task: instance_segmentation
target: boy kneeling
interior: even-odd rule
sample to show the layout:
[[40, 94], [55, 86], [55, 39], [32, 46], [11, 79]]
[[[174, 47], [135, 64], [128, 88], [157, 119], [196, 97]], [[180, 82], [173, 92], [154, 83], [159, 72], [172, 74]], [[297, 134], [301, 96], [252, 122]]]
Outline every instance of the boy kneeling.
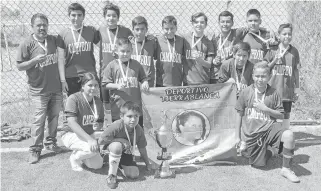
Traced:
[[106, 144], [109, 151], [109, 170], [107, 180], [107, 184], [112, 190], [118, 186], [117, 181], [117, 174], [118, 166], [123, 169], [126, 177], [131, 178], [137, 178], [139, 175], [139, 170], [134, 159], [135, 147], [136, 143], [142, 159], [146, 165], [147, 170], [151, 170], [151, 165], [148, 158], [146, 147], [147, 144], [143, 129], [138, 123], [141, 112], [139, 105], [131, 101], [127, 101], [121, 106], [120, 111], [120, 115], [121, 119], [115, 121], [104, 131], [99, 139], [99, 144]]
[[249, 163], [253, 166], [265, 166], [268, 159], [274, 155], [283, 152], [283, 163], [281, 173], [282, 176], [293, 182], [300, 182], [299, 178], [290, 169], [291, 163], [294, 153], [294, 149], [295, 145], [293, 132], [284, 128], [280, 123], [276, 123], [276, 119], [283, 119], [283, 109], [281, 96], [277, 92], [277, 91], [268, 85], [271, 75], [269, 66], [265, 63], [260, 62], [254, 65], [252, 77], [253, 77], [254, 83], [242, 91], [237, 101], [236, 108], [239, 114], [237, 118], [236, 127], [237, 143], [240, 143], [240, 129], [242, 129], [242, 138], [246, 143], [246, 149], [244, 153], [249, 159]]

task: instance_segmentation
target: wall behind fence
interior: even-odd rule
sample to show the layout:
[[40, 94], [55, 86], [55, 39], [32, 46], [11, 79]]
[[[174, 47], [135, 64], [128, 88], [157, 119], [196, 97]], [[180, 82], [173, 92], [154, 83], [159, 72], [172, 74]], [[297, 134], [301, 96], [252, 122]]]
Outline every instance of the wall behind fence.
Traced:
[[[314, 45], [320, 42], [314, 35], [305, 37], [303, 32], [309, 27], [311, 28], [311, 24], [306, 22], [298, 22], [297, 18], [304, 16], [318, 19], [316, 12], [317, 7], [321, 7], [319, 2], [293, 2], [269, 1], [253, 2], [249, 1], [245, 2], [237, 1], [175, 1], [113, 1], [121, 8], [120, 24], [125, 26], [131, 28], [131, 20], [136, 16], [141, 15], [147, 18], [149, 25], [149, 33], [158, 34], [161, 32], [161, 20], [167, 15], [174, 15], [178, 21], [178, 35], [191, 31], [190, 18], [192, 14], [201, 11], [205, 13], [208, 17], [208, 26], [205, 33], [210, 37], [219, 31], [218, 22], [218, 14], [225, 10], [229, 10], [235, 15], [234, 22], [235, 27], [245, 26], [245, 16], [247, 11], [252, 8], [258, 9], [262, 15], [262, 26], [276, 31], [279, 25], [286, 22], [292, 22], [300, 27], [295, 27], [293, 44], [298, 48], [301, 54], [301, 61], [303, 66], [303, 70], [305, 75], [320, 75], [320, 55], [320, 51], [313, 54], [305, 54], [306, 47], [321, 47]], [[1, 46], [1, 116], [2, 122], [16, 123], [17, 122], [27, 122], [31, 119], [30, 104], [26, 74], [17, 70], [15, 66], [15, 60], [17, 47], [24, 38], [31, 34], [30, 20], [32, 15], [38, 12], [46, 14], [49, 19], [49, 33], [56, 34], [64, 28], [69, 26], [69, 22], [67, 14], [67, 6], [74, 1], [2, 1], [1, 4], [1, 37], [2, 41]], [[318, 108], [313, 110], [316, 104], [321, 105], [321, 98], [315, 95], [320, 95], [320, 77], [306, 82], [304, 75], [301, 76], [303, 86], [309, 84], [310, 88], [304, 89], [310, 94], [308, 103], [305, 98], [306, 92], [301, 97], [298, 103], [297, 111], [302, 111], [300, 115], [296, 115], [295, 118], [303, 118], [307, 115], [316, 118], [320, 117], [318, 113]], [[85, 7], [86, 11], [85, 24], [97, 27], [104, 24], [104, 19], [102, 13], [102, 9], [104, 5], [105, 1], [77, 1]], [[316, 33], [320, 30], [320, 22], [309, 32]], [[98, 59], [98, 47], [95, 47], [95, 52], [96, 62]], [[314, 39], [313, 44], [309, 41], [310, 37]], [[306, 112], [306, 108], [312, 109], [312, 111]], [[3, 43], [5, 38], [7, 43]]]

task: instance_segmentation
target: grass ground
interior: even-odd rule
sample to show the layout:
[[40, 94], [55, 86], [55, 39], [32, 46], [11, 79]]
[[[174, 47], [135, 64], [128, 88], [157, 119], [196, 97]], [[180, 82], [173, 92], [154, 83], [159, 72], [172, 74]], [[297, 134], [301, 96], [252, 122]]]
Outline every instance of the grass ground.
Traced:
[[[288, 181], [279, 175], [279, 170], [282, 160], [279, 158], [273, 158], [268, 162], [267, 166], [261, 169], [256, 169], [249, 166], [245, 158], [239, 157], [236, 165], [219, 165], [177, 168], [177, 175], [175, 179], [153, 179], [153, 172], [146, 172], [142, 162], [138, 162], [139, 167], [141, 174], [137, 180], [130, 180], [119, 176], [120, 185], [117, 190], [223, 190], [264, 190], [315, 191], [320, 190], [321, 174], [321, 155], [319, 155], [321, 148], [321, 127], [290, 127], [295, 132], [296, 142], [296, 154], [294, 158], [294, 170], [301, 180], [301, 183], [295, 184]], [[107, 165], [98, 170], [86, 170], [82, 172], [76, 172], [72, 171], [68, 160], [70, 153], [69, 151], [56, 155], [48, 151], [44, 151], [38, 164], [31, 165], [27, 163], [28, 152], [17, 152], [1, 153], [1, 190], [104, 190], [108, 189], [105, 181], [108, 171]], [[2, 149], [10, 147], [14, 148], [21, 147], [27, 147], [31, 140], [17, 143], [2, 143]], [[156, 151], [148, 150], [149, 154]], [[151, 156], [151, 160], [156, 159]]]

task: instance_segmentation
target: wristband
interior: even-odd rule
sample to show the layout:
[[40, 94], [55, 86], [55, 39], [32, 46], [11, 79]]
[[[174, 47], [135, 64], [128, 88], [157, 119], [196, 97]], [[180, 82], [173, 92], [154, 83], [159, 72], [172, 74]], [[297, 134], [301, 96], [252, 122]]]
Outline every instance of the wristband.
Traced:
[[61, 80], [61, 82], [66, 82], [66, 80]]

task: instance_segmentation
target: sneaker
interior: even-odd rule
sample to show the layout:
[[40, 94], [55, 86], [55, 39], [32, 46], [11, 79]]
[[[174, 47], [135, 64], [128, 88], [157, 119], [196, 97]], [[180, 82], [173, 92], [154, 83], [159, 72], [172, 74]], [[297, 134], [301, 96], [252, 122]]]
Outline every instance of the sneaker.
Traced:
[[34, 164], [38, 162], [40, 157], [40, 151], [31, 151], [30, 153], [28, 162], [31, 164]]
[[74, 158], [74, 157], [73, 153], [70, 157], [70, 161], [71, 165], [73, 171], [79, 171], [77, 172], [83, 171], [82, 164], [83, 163], [79, 160]]
[[45, 145], [45, 149], [48, 150], [52, 151], [56, 153], [59, 153], [63, 151], [64, 150], [55, 143], [51, 143], [53, 144]]
[[117, 188], [118, 184], [117, 180], [117, 176], [112, 174], [110, 174], [109, 176], [108, 174], [107, 181], [107, 185], [110, 189], [114, 189]]
[[293, 171], [288, 168], [283, 167], [281, 170], [281, 175], [286, 178], [290, 180], [291, 182], [296, 183], [300, 182], [299, 178], [297, 177]]

